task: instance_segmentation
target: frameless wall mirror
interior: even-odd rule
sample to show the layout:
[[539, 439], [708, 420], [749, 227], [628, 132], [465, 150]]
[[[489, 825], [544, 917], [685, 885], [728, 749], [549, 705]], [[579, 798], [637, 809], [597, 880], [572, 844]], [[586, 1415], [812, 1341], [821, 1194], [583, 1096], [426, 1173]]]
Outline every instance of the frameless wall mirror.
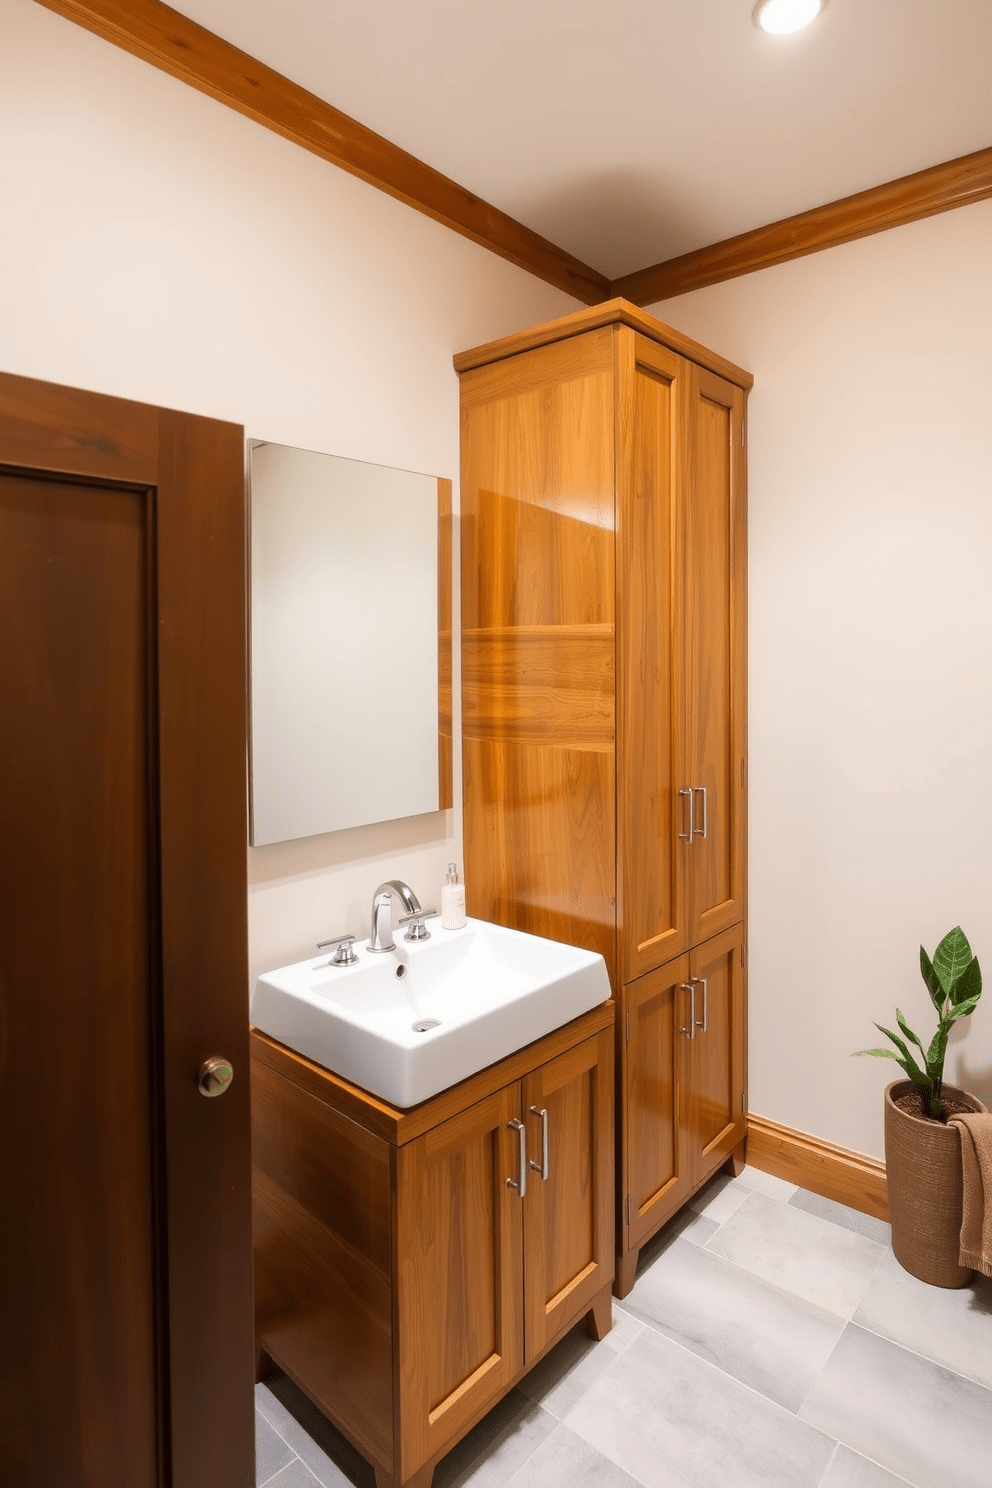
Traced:
[[250, 539], [251, 843], [262, 845], [439, 810], [451, 805], [451, 481], [255, 440], [249, 442]]

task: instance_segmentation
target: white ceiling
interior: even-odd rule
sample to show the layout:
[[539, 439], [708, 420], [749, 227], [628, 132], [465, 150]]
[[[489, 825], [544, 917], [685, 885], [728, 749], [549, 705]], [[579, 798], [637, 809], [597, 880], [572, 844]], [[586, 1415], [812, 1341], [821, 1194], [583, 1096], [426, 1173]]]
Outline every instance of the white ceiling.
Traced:
[[751, 25], [752, 0], [370, 0], [179, 0], [178, 9], [365, 124], [613, 278], [694, 248], [992, 144], [992, 0], [831, 0], [811, 28], [792, 37], [769, 37]]

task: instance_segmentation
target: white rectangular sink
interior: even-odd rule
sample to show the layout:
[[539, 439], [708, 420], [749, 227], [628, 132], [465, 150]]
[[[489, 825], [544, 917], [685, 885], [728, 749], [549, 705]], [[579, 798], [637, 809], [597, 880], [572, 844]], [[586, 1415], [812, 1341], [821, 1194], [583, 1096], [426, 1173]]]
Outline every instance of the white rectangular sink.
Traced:
[[251, 999], [251, 1021], [257, 1028], [329, 1070], [401, 1108], [415, 1105], [556, 1029], [612, 996], [605, 963], [600, 954], [469, 918], [465, 928], [451, 932], [430, 921], [431, 939], [412, 943], [398, 936], [394, 951], [372, 954], [364, 942], [355, 942], [358, 965], [335, 967], [326, 955], [261, 975]]

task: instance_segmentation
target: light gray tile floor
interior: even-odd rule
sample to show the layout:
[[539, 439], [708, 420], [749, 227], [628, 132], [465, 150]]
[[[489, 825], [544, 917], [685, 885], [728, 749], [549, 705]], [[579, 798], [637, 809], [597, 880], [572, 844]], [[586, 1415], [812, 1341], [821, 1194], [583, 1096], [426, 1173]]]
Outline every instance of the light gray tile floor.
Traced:
[[[860, 1302], [853, 1321], [992, 1389], [992, 1280], [980, 1276], [969, 1288], [950, 1289], [931, 1286], [906, 1273], [889, 1249], [881, 1261]], [[990, 1462], [989, 1482], [992, 1486], [992, 1466]]]
[[598, 1377], [564, 1422], [593, 1447], [648, 1488], [793, 1488], [818, 1488], [834, 1450], [833, 1440], [650, 1328], [645, 1330], [606, 1373]]
[[834, 1201], [802, 1189], [796, 1189], [789, 1201], [791, 1205], [821, 1218], [829, 1220], [868, 1238], [875, 1240], [887, 1247], [891, 1244], [891, 1228], [887, 1223]]
[[803, 1192], [795, 1185], [747, 1164], [737, 1182], [738, 1188], [742, 1186], [786, 1202], [795, 1202], [795, 1196]]
[[[991, 1488], [992, 1482], [992, 1281], [956, 1291], [928, 1287], [904, 1273], [890, 1252], [888, 1226], [748, 1167], [736, 1181], [722, 1174], [642, 1252], [636, 1284], [626, 1300], [614, 1303], [614, 1328], [597, 1344], [579, 1328], [571, 1333], [437, 1466], [433, 1488], [766, 1488]], [[271, 1488], [374, 1488], [373, 1470], [288, 1381], [280, 1376], [256, 1388], [257, 1484]]]
[[638, 1481], [606, 1457], [592, 1448], [566, 1426], [562, 1425], [546, 1440], [509, 1481], [507, 1488], [642, 1488]]
[[821, 1488], [906, 1488], [907, 1481], [839, 1443]]
[[838, 1316], [849, 1319], [857, 1307], [883, 1255], [883, 1246], [850, 1230], [758, 1193], [751, 1193], [707, 1244], [707, 1248], [755, 1275]]
[[655, 1265], [642, 1273], [623, 1305], [640, 1320], [790, 1411], [798, 1411], [843, 1332], [843, 1319], [782, 1290], [703, 1249], [678, 1240], [666, 1254], [664, 1265]]
[[744, 1203], [751, 1190], [728, 1176], [721, 1174], [689, 1201], [688, 1208], [721, 1225], [732, 1216], [738, 1207]]
[[992, 1392], [924, 1357], [852, 1324], [847, 1329], [801, 1411], [801, 1419], [922, 1488], [988, 1488], [992, 1475]]

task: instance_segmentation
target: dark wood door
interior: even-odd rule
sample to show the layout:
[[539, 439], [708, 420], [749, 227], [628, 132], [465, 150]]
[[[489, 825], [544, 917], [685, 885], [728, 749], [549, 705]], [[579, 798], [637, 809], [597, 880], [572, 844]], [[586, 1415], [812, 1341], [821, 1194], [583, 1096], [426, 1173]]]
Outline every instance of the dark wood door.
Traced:
[[[37, 1488], [194, 1488], [248, 1488], [253, 1481], [252, 1342], [245, 856], [245, 714], [243, 438], [238, 427], [4, 375], [0, 377], [0, 1117], [0, 1422], [5, 1478]], [[197, 1087], [199, 1065], [214, 1054], [233, 1062], [235, 1081], [220, 1099], [204, 1099]]]
[[525, 1362], [536, 1359], [550, 1342], [588, 1310], [595, 1295], [611, 1284], [614, 1262], [614, 1226], [613, 1030], [606, 1029], [523, 1078], [522, 1106], [527, 1139], [527, 1190], [523, 1206]]

